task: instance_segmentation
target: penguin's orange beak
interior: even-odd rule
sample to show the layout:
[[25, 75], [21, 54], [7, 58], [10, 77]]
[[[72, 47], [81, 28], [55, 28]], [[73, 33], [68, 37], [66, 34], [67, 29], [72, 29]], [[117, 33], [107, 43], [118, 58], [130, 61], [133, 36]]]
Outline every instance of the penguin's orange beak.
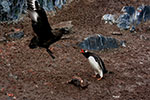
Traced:
[[85, 53], [83, 49], [81, 49], [80, 53]]

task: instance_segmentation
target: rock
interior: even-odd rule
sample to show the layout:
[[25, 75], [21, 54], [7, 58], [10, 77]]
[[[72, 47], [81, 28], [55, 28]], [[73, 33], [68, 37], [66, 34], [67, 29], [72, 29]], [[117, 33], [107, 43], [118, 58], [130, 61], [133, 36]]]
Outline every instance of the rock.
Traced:
[[17, 20], [20, 16], [23, 10], [24, 9], [25, 9], [24, 3], [25, 5], [25, 0], [15, 0], [15, 3], [14, 0], [1, 0], [0, 3], [0, 16], [1, 14], [0, 18], [0, 22], [3, 21], [1, 22], [6, 21], [8, 21]]
[[113, 98], [118, 99], [120, 98], [119, 94], [118, 96], [113, 95]]
[[8, 33], [10, 34], [5, 34], [5, 36], [3, 36], [7, 39], [5, 40], [12, 41], [10, 40], [20, 39], [24, 36], [24, 32], [22, 31], [17, 31], [19, 32]]
[[109, 37], [105, 37], [101, 35], [93, 35], [95, 36], [90, 36], [84, 39], [85, 40], [78, 44], [78, 48], [79, 47], [83, 49], [92, 50], [100, 50], [104, 49], [117, 48], [120, 46], [121, 46], [121, 42], [120, 42], [114, 38]]
[[116, 22], [117, 23], [117, 27], [118, 27], [122, 30], [128, 30], [130, 27], [130, 23], [131, 25], [130, 20], [130, 15], [128, 14], [124, 14], [120, 15]]
[[143, 6], [139, 6], [137, 9], [137, 13], [136, 11], [137, 15], [137, 17], [140, 22], [144, 21], [145, 22], [150, 20], [150, 6], [141, 5]]
[[66, 58], [66, 63], [68, 63], [72, 62], [72, 59], [69, 57]]
[[133, 26], [130, 28], [130, 32], [133, 33], [133, 32], [136, 33], [136, 29], [135, 26]]
[[120, 44], [122, 47], [126, 47], [126, 41], [121, 41]]
[[64, 28], [64, 29], [69, 31], [70, 30], [74, 27], [73, 26], [72, 21], [63, 21], [65, 22], [61, 22], [52, 26], [52, 29], [60, 29]]
[[5, 37], [1, 37], [0, 39], [0, 43], [2, 43], [6, 41], [6, 38]]
[[61, 22], [57, 24], [52, 26], [53, 31], [52, 29], [53, 34], [55, 34], [55, 35], [59, 32], [63, 32], [61, 31], [65, 32], [62, 34], [69, 34], [73, 33], [72, 29], [73, 25], [72, 26], [72, 21], [64, 21], [66, 22]]
[[112, 32], [112, 35], [122, 35], [122, 33], [120, 32]]
[[9, 38], [20, 39], [24, 36], [24, 32], [21, 31], [21, 32], [14, 33], [9, 35], [11, 37]]
[[52, 26], [53, 29], [58, 28], [67, 28], [71, 29], [73, 27], [72, 22], [73, 21], [63, 21], [65, 22], [61, 22]]
[[114, 22], [115, 24], [115, 15], [109, 14], [105, 14], [102, 18], [101, 20], [104, 20], [106, 25], [106, 23], [108, 23], [112, 25]]
[[62, 7], [66, 2], [66, 0], [55, 0], [55, 6], [56, 6], [61, 9]]
[[[0, 22], [8, 21], [12, 21], [17, 20], [19, 19], [22, 13], [26, 13], [27, 5], [27, 4], [26, 0], [0, 0]], [[63, 8], [62, 7], [66, 2], [66, 0], [38, 0], [40, 4], [46, 11], [50, 11], [55, 10], [54, 7], [55, 6], [59, 8]]]
[[122, 13], [123, 11], [123, 14], [120, 14], [119, 19], [118, 17], [116, 21], [113, 20], [115, 20], [114, 15], [110, 14], [105, 14], [102, 18], [103, 21], [104, 19], [105, 23], [108, 23], [108, 21], [111, 25], [113, 22], [117, 23], [117, 27], [121, 29], [122, 30], [126, 30], [130, 29], [130, 32], [132, 32], [136, 33], [136, 29], [137, 25], [138, 25], [143, 22], [149, 21], [150, 19], [150, 6], [140, 5], [142, 6], [137, 7], [137, 9], [136, 9], [132, 6], [124, 6], [121, 10]]
[[134, 15], [135, 11], [135, 8], [132, 6], [124, 6], [121, 10], [121, 12], [129, 14], [130, 16]]
[[10, 72], [9, 77], [16, 79], [18, 79], [18, 76], [14, 75], [11, 73]]
[[85, 80], [84, 81], [81, 77], [75, 76], [73, 76], [72, 79], [67, 82], [67, 83], [75, 85], [77, 87], [84, 89], [88, 87], [89, 83]]
[[150, 40], [150, 36], [148, 35], [140, 35], [140, 39], [143, 40]]

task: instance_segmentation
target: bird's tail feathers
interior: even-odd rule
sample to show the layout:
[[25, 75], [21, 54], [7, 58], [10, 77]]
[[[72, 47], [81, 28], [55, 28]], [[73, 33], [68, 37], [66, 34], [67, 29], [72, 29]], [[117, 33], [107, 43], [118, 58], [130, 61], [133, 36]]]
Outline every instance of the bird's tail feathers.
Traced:
[[114, 72], [106, 70], [104, 73], [110, 74], [114, 74]]

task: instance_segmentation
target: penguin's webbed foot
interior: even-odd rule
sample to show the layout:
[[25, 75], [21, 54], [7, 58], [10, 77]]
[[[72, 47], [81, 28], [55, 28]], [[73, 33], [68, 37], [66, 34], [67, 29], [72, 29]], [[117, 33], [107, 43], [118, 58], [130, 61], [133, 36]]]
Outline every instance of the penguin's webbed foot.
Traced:
[[97, 79], [99, 81], [103, 78], [101, 77]]
[[97, 78], [97, 80], [100, 80], [104, 77], [102, 77], [98, 74], [96, 74], [91, 77]]

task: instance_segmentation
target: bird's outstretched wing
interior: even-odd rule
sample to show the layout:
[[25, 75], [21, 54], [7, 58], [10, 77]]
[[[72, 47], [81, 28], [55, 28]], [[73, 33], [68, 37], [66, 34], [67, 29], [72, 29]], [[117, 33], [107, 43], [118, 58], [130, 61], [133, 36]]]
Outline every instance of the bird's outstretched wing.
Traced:
[[55, 39], [55, 35], [53, 35], [51, 26], [50, 25], [48, 21], [48, 19], [45, 11], [39, 4], [37, 0], [27, 0], [28, 10], [29, 15], [32, 21], [32, 26], [34, 33], [35, 31], [36, 36], [32, 38], [30, 43], [29, 46], [31, 48], [36, 48], [37, 46], [45, 48], [49, 54], [53, 59], [55, 58], [52, 54], [52, 52], [48, 49], [51, 44], [52, 44], [54, 39]]
[[53, 33], [51, 31], [52, 29], [48, 21], [48, 19], [45, 11], [39, 4], [37, 0], [27, 0], [28, 10], [29, 15], [32, 21], [32, 26], [34, 31], [40, 40], [41, 41], [46, 41], [50, 39], [53, 39], [54, 37]]

